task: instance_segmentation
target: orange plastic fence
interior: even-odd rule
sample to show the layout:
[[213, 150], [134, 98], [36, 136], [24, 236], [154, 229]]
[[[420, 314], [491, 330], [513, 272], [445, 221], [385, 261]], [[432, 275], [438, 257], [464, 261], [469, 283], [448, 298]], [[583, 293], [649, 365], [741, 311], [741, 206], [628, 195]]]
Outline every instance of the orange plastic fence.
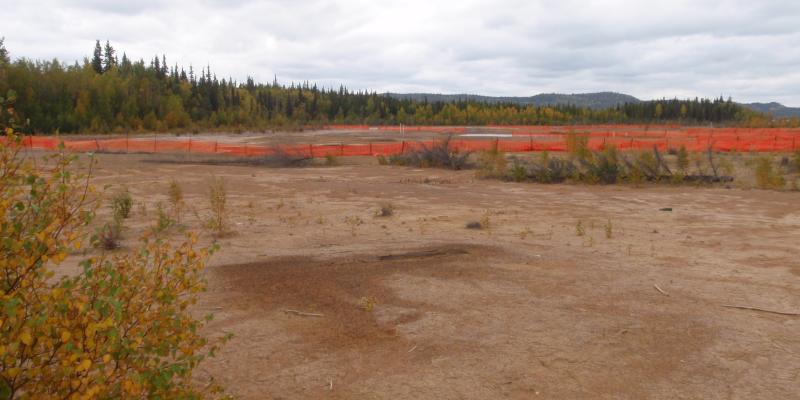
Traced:
[[[672, 126], [602, 126], [586, 126], [581, 132], [573, 127], [534, 127], [526, 126], [502, 127], [503, 130], [513, 132], [511, 137], [483, 138], [453, 136], [450, 143], [455, 151], [476, 151], [489, 149], [495, 146], [506, 152], [548, 151], [555, 152], [566, 151], [566, 134], [571, 131], [588, 138], [589, 149], [596, 150], [612, 145], [622, 150], [639, 150], [657, 148], [661, 150], [676, 149], [683, 146], [690, 151], [706, 151], [709, 147], [716, 151], [786, 152], [800, 150], [800, 129], [687, 128]], [[308, 157], [393, 155], [435, 144], [437, 140], [417, 141], [375, 142], [356, 144], [300, 144], [271, 146], [247, 144], [235, 144], [215, 141], [175, 138], [126, 138], [74, 140], [52, 137], [29, 136], [22, 140], [26, 147], [36, 149], [55, 150], [62, 140], [67, 150], [84, 152], [95, 151], [133, 153], [180, 153], [225, 154], [241, 156], [256, 156], [273, 154], [278, 151]], [[412, 127], [420, 130], [448, 134], [464, 132], [476, 128], [458, 127]], [[325, 128], [352, 129], [352, 127], [332, 126]], [[385, 130], [393, 130], [398, 127], [385, 127]]]

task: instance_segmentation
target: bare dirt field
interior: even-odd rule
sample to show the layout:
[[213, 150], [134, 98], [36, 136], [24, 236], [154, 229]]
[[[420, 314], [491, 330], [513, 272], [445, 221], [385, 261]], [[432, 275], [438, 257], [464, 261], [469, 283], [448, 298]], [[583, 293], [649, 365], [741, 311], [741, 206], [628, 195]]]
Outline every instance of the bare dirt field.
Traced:
[[[800, 316], [724, 307], [728, 304], [800, 314], [800, 197], [798, 193], [719, 188], [552, 185], [521, 184], [476, 179], [473, 172], [379, 166], [368, 160], [345, 160], [344, 166], [285, 169], [164, 163], [148, 155], [99, 155], [96, 184], [127, 185], [137, 205], [124, 233], [127, 247], [153, 221], [157, 202], [166, 203], [169, 178], [175, 178], [183, 187], [188, 205], [182, 223], [195, 230], [208, 209], [207, 190], [213, 175], [226, 180], [233, 233], [219, 241], [223, 249], [212, 258], [208, 271], [209, 291], [203, 294], [197, 311], [217, 314], [208, 329], [213, 336], [231, 331], [235, 336], [216, 358], [200, 366], [199, 384], [213, 374], [234, 395], [244, 399], [296, 398], [465, 399], [517, 398], [522, 399], [793, 399], [800, 394]], [[394, 205], [393, 216], [375, 216], [382, 202]], [[464, 228], [472, 220], [489, 226], [479, 230]], [[297, 315], [284, 310], [320, 315]]]

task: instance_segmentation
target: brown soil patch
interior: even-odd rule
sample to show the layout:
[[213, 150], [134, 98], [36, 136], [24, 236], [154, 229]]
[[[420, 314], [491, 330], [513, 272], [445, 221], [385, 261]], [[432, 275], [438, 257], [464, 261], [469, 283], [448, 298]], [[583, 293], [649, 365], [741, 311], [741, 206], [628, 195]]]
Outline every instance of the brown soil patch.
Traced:
[[[201, 384], [212, 374], [241, 399], [297, 398], [476, 399], [496, 398], [607, 399], [792, 399], [800, 392], [800, 318], [721, 307], [730, 304], [796, 312], [800, 309], [799, 214], [797, 193], [717, 188], [593, 186], [516, 184], [475, 179], [474, 173], [376, 166], [372, 160], [344, 160], [344, 166], [282, 169], [224, 165], [156, 164], [143, 155], [99, 155], [97, 185], [125, 183], [135, 198], [134, 216], [127, 223], [123, 245], [132, 249], [137, 235], [152, 224], [156, 202], [165, 203], [169, 179], [175, 177], [183, 186], [188, 207], [182, 224], [198, 230], [207, 211], [207, 190], [211, 175], [223, 177], [228, 187], [234, 234], [219, 241], [223, 249], [212, 258], [208, 273], [210, 290], [202, 296], [197, 313], [215, 312], [208, 334], [235, 333], [234, 339], [212, 361], [202, 364], [197, 383]], [[468, 230], [464, 223], [489, 218], [491, 229]], [[394, 205], [394, 216], [378, 218], [374, 214], [384, 202]], [[286, 314], [286, 309], [324, 315], [320, 317]], [[362, 308], [362, 297], [375, 299], [372, 310]], [[613, 236], [607, 239], [603, 224], [613, 222]], [[585, 229], [585, 236], [575, 235], [578, 220]], [[96, 222], [101, 223], [109, 211], [103, 207]]]

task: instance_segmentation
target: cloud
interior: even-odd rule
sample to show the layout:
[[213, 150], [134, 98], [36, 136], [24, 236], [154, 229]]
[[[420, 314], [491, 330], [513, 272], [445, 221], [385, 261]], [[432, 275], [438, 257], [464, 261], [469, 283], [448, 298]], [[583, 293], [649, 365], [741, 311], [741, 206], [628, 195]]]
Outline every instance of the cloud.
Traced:
[[643, 1], [511, 0], [481, 1], [363, 0], [341, 1], [308, 0], [236, 1], [208, 0], [143, 1], [49, 0], [34, 2], [0, 0], [7, 46], [12, 56], [49, 59], [56, 57], [69, 63], [89, 55], [96, 39], [109, 41], [136, 60], [166, 53], [168, 62], [199, 68], [209, 63], [218, 76], [243, 80], [248, 74], [262, 81], [270, 81], [275, 73], [282, 82], [307, 80], [330, 86], [386, 91], [422, 91], [500, 95], [529, 95], [541, 92], [578, 92], [611, 90], [629, 93], [641, 98], [712, 96], [731, 96], [740, 101], [780, 101], [790, 105], [800, 105], [800, 75], [795, 71], [800, 59], [796, 44], [800, 38], [800, 1]]

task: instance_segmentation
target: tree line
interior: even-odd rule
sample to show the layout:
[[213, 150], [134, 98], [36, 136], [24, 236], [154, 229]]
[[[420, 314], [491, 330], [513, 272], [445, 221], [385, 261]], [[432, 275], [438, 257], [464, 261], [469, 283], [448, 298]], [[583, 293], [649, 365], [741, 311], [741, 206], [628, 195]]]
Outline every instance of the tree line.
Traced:
[[499, 125], [589, 124], [594, 123], [658, 123], [762, 125], [775, 123], [771, 119], [725, 99], [664, 100], [622, 104], [609, 109], [597, 110], [569, 105], [531, 106], [506, 103], [492, 104], [473, 101], [435, 102], [396, 99], [374, 92], [349, 90], [345, 87], [325, 88], [306, 82], [283, 85], [274, 80], [270, 83], [258, 83], [249, 77], [243, 82], [218, 77], [208, 65], [198, 70], [168, 64], [166, 56], [134, 61], [124, 53], [120, 56], [111, 44], [96, 42], [92, 57], [69, 65], [56, 60], [33, 60], [22, 58], [12, 61], [0, 39], [0, 92], [13, 102], [16, 113], [15, 127], [26, 133], [97, 133], [143, 131], [295, 129], [326, 124]]

